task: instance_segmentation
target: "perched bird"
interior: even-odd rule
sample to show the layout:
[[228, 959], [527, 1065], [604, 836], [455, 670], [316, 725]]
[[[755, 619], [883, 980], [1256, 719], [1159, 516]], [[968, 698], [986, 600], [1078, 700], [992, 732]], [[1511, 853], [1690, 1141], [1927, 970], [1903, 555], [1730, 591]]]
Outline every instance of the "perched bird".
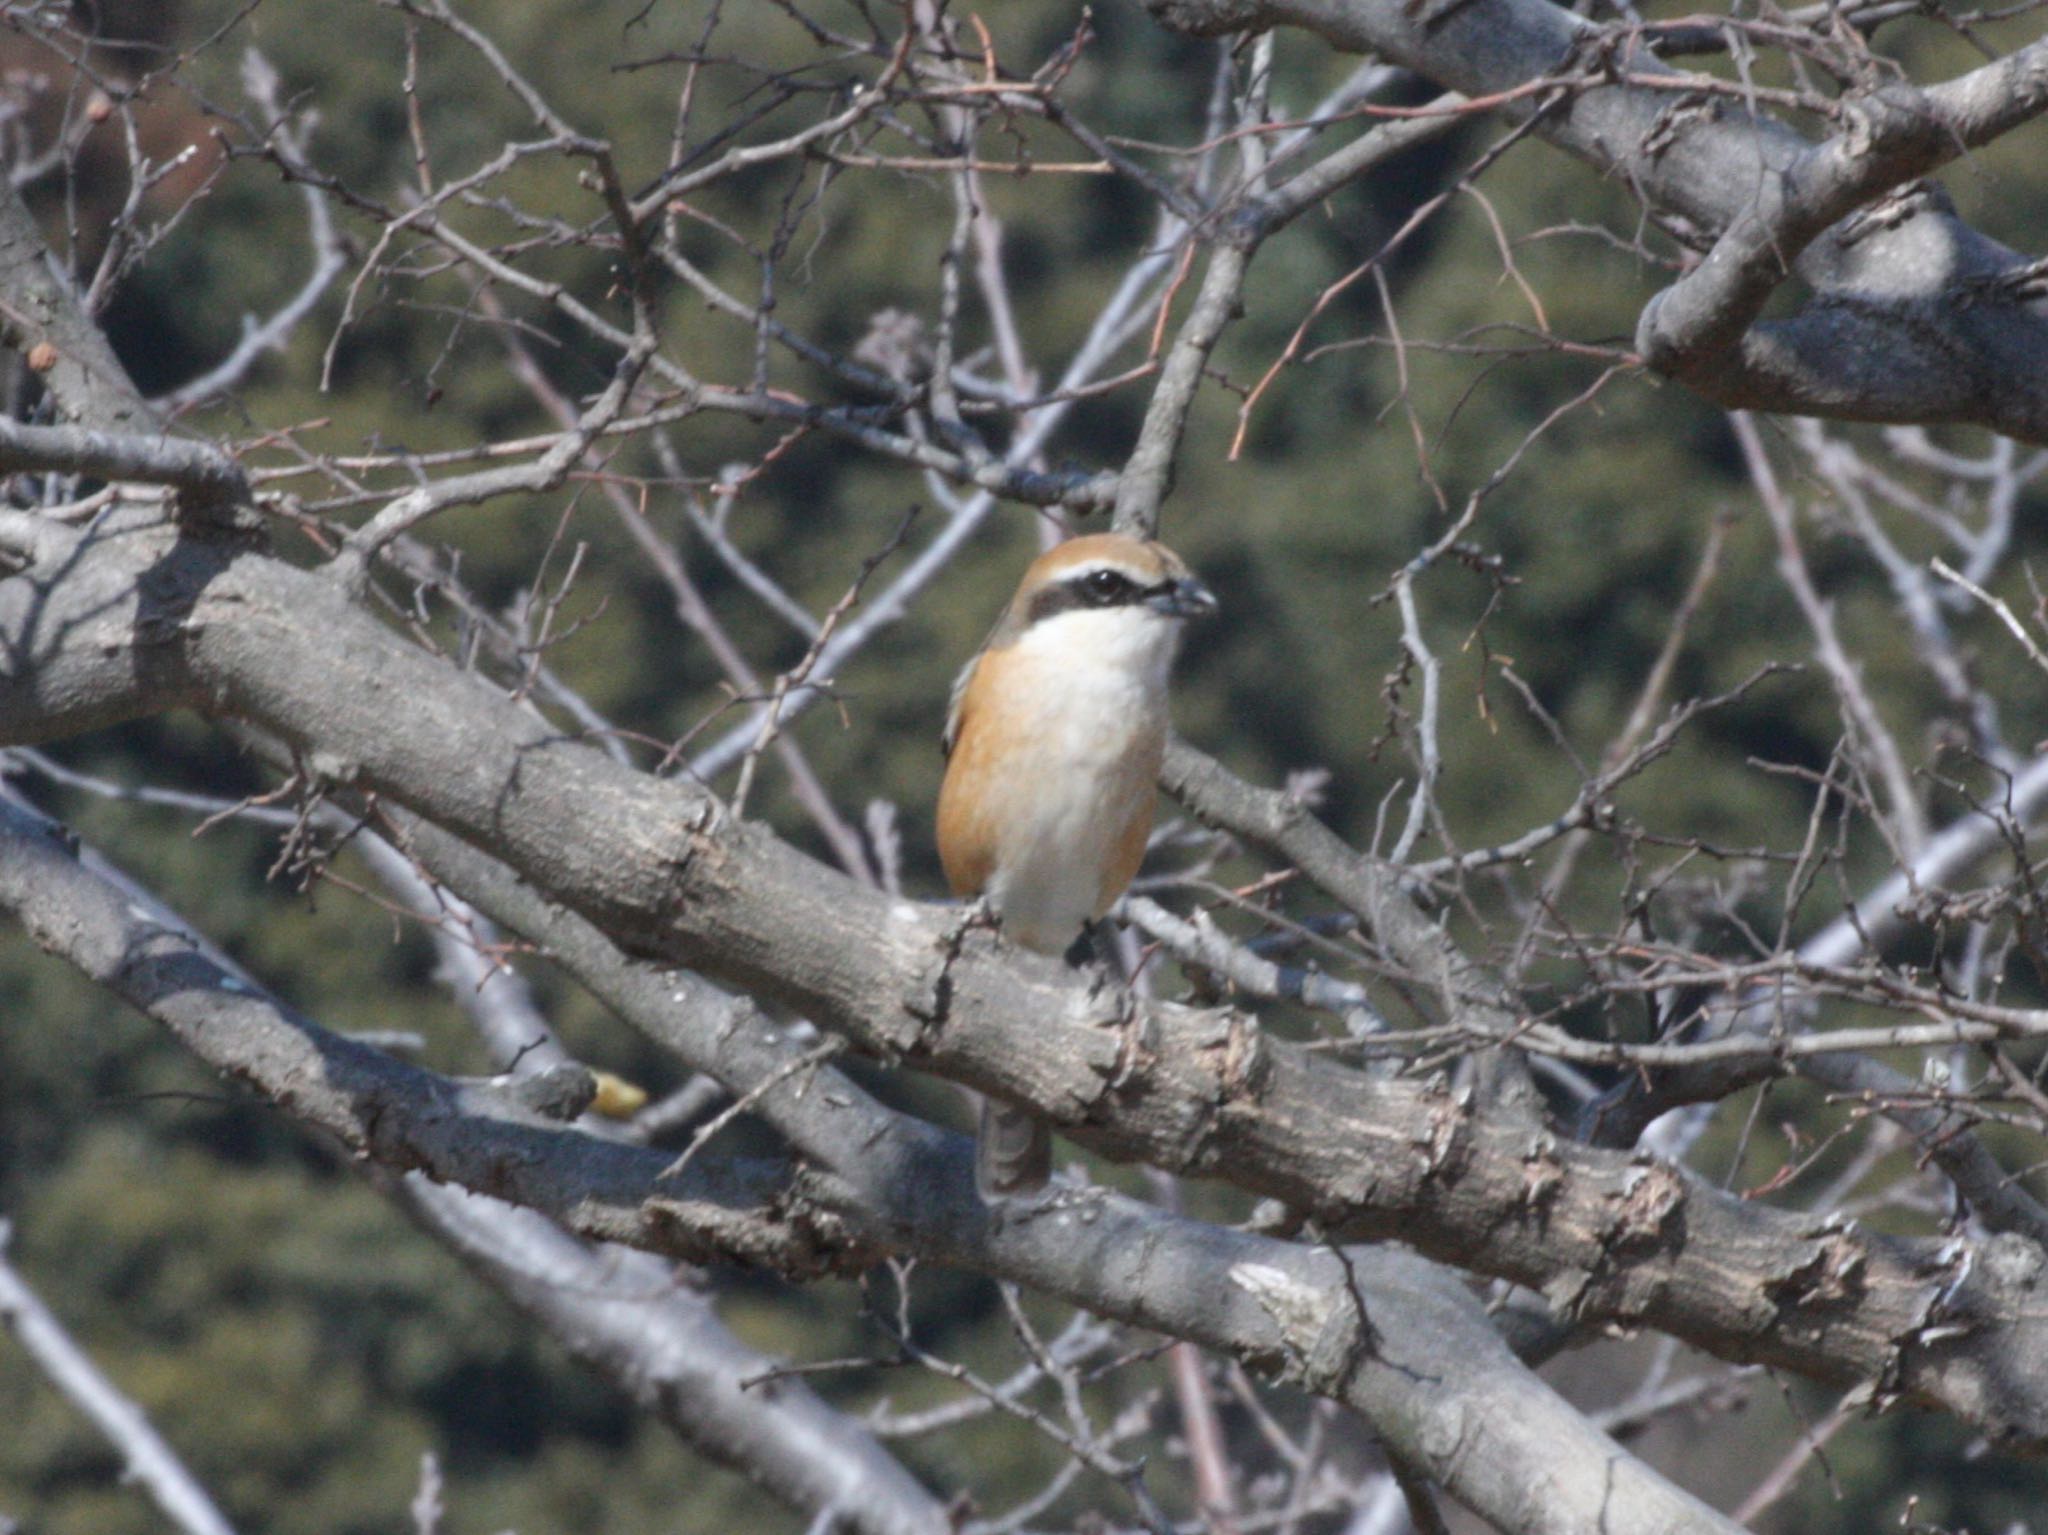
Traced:
[[[957, 679], [943, 745], [949, 759], [936, 816], [939, 853], [955, 894], [985, 899], [1009, 940], [1045, 954], [1065, 954], [1122, 893], [1139, 867], [1153, 822], [1155, 791], [1168, 725], [1168, 676], [1185, 620], [1214, 612], [1215, 598], [1174, 552], [1157, 542], [1108, 533], [1074, 538], [1036, 559], [982, 648]], [[977, 1181], [985, 1198], [1026, 1193], [1043, 1186], [1051, 1171], [1051, 1133], [1029, 1112], [985, 1100], [977, 1156]]]

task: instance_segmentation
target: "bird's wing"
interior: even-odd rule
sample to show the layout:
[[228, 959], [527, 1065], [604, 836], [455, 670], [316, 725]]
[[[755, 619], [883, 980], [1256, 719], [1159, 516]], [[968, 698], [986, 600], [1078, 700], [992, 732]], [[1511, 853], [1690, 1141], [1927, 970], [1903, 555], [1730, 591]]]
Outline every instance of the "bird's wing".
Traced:
[[950, 694], [948, 715], [941, 740], [942, 755], [949, 759], [959, 738], [964, 719], [966, 696], [981, 657], [979, 653], [966, 663], [956, 677]]

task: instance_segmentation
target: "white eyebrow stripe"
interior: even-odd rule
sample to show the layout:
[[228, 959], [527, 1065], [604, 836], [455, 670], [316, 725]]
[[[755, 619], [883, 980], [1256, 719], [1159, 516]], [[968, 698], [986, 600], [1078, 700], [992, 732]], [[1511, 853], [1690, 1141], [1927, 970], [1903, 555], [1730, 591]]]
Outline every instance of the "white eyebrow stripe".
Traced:
[[1075, 567], [1067, 573], [1059, 577], [1055, 584], [1074, 584], [1103, 571], [1110, 571], [1127, 579], [1135, 586], [1143, 588], [1156, 584], [1159, 578], [1137, 570], [1128, 564], [1111, 559], [1099, 559]]

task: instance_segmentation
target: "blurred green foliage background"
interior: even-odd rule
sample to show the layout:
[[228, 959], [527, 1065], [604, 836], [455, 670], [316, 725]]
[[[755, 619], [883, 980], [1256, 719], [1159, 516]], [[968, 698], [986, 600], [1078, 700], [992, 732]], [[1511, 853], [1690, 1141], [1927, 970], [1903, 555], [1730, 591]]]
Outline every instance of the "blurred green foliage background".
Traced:
[[[180, 1051], [12, 934], [0, 939], [0, 1202], [24, 1271], [250, 1531], [330, 1535], [398, 1529], [426, 1450], [445, 1462], [454, 1530], [698, 1531], [746, 1519], [796, 1527], [737, 1479], [706, 1468], [583, 1374], [308, 1138], [192, 1067]], [[1361, 844], [1410, 766], [1384, 738], [1398, 649], [1386, 581], [1550, 415], [1600, 377], [1598, 360], [1393, 349], [1376, 285], [1356, 281], [1312, 324], [1305, 361], [1277, 377], [1232, 459], [1239, 404], [1324, 289], [1356, 267], [1502, 129], [1482, 119], [1337, 195], [1266, 249], [1191, 430], [1165, 530], [1225, 601], [1184, 662], [1181, 730], [1257, 781], [1328, 768], [1328, 818]], [[1422, 588], [1430, 633], [1445, 664], [1444, 808], [1464, 847], [1510, 837], [1569, 804], [1581, 775], [1508, 674], [1591, 762], [1628, 712], [1716, 517], [1733, 517], [1722, 575], [1679, 660], [1674, 697], [1707, 695], [1810, 650], [1722, 417], [1676, 388], [1622, 376], [1544, 432], [1486, 501], [1469, 540], [1495, 566], [1444, 564]], [[334, 1027], [419, 1030], [437, 1067], [485, 1066], [435, 984], [420, 932], [345, 890], [270, 881], [271, 836], [49, 788], [26, 785], [287, 997]], [[366, 281], [322, 387], [341, 292], [205, 426], [239, 437], [288, 428], [314, 451], [445, 447], [548, 430], [462, 277]], [[1638, 215], [1625, 193], [1541, 146], [1524, 145], [1423, 227], [1385, 272], [1406, 338], [1515, 345], [1540, 316], [1503, 268], [1495, 217], [1555, 334], [1619, 347], [1663, 275], [1628, 249]], [[185, 0], [126, 18], [152, 33], [153, 103], [171, 118], [240, 109], [244, 50], [259, 49], [318, 120], [312, 154], [356, 192], [395, 204], [411, 181], [404, 20], [377, 5]], [[590, 554], [565, 614], [585, 620], [549, 662], [619, 725], [661, 741], [728, 726], [717, 672], [597, 495], [567, 492], [449, 513], [430, 528], [486, 600], [509, 605], [528, 587], [565, 511]], [[872, 645], [797, 733], [845, 813], [882, 798], [899, 806], [911, 892], [940, 893], [927, 825], [946, 690], [1037, 542], [1034, 512], [1003, 508], [939, 590]], [[777, 318], [841, 348], [891, 305], [929, 317], [952, 206], [943, 186], [891, 172], [819, 178], [778, 165], [707, 194], [690, 255], [743, 295], [758, 266], [718, 225], [757, 241], [789, 196], [818, 198], [777, 268]], [[124, 285], [108, 323], [144, 388], [168, 389], [208, 365], [300, 281], [309, 261], [298, 195], [257, 159], [229, 164]], [[607, 137], [643, 184], [666, 157], [682, 65], [712, 11], [669, 0], [470, 0], [463, 8], [581, 129]], [[1702, 722], [1624, 800], [1656, 832], [1735, 848], [1797, 845], [1810, 791], [1751, 760], [1824, 767], [1841, 729], [1832, 693], [1812, 672], [1774, 678]], [[939, 520], [919, 476], [820, 436], [803, 437], [744, 486], [732, 537], [801, 600], [822, 612], [912, 506], [915, 543]], [[1054, 373], [1155, 227], [1147, 197], [1122, 178], [1046, 175], [988, 182], [1030, 351]], [[1772, 1528], [1869, 1530], [1917, 1490], [1922, 1518], [1996, 1531], [2048, 1501], [2048, 1476], [1967, 1455], [1962, 1431], [1906, 1417], [1852, 1429]], [[90, 1429], [0, 1342], [0, 1510], [39, 1535], [124, 1535], [158, 1526]], [[1197, 143], [1218, 57], [1119, 0], [1100, 6], [1065, 97], [1097, 128], [1159, 144]], [[1811, 555], [1893, 726], [1934, 763], [1941, 712], [1875, 568], [1821, 537]], [[421, 29], [419, 111], [442, 179], [467, 171], [533, 127], [473, 54]], [[174, 718], [67, 744], [60, 755], [79, 771], [231, 795], [264, 785], [213, 728]], [[808, 1292], [735, 1279], [726, 1314], [752, 1341], [808, 1359], [876, 1349], [849, 1286]], [[1974, 158], [1948, 179], [1966, 215], [2025, 247], [2048, 226], [2048, 159], [2037, 131]], [[1047, 1446], [996, 1424], [907, 1452], [944, 1493], [966, 1480], [994, 1500], [1049, 1463]], [[764, 676], [795, 663], [804, 646], [725, 576], [672, 500], [648, 505]], [[1794, 1385], [1678, 1461], [1681, 1480], [1736, 1488], [1813, 1399]], [[540, 965], [527, 966], [556, 1020], [585, 1058], [661, 1088], [674, 1070]], [[678, 290], [663, 313], [670, 342], [704, 378], [744, 380], [753, 334]], [[1028, 70], [1075, 33], [1080, 5], [1012, 0], [980, 12], [1007, 64]], [[1077, 409], [1051, 456], [1090, 469], [1121, 459], [1146, 397], [1134, 386]], [[1003, 1358], [985, 1285], [922, 1276], [923, 1321], [962, 1352]], [[790, 64], [812, 56], [804, 33], [772, 5], [722, 7], [716, 52]], [[675, 434], [699, 483], [768, 451], [776, 432], [706, 415]], [[498, 190], [580, 226], [601, 212], [571, 163], [541, 157]], [[1299, 113], [1355, 65], [1292, 35], [1279, 43], [1275, 109]], [[587, 394], [609, 363], [509, 294], [558, 386]], [[2039, 691], [2007, 650], [1984, 647], [2016, 742], [2048, 731]], [[601, 251], [538, 249], [523, 264], [601, 302], [611, 276]], [[1749, 1145], [1738, 1182], [1760, 1182], [1784, 1148], [1770, 1126], [1826, 1112], [1781, 1090]], [[751, 106], [760, 82], [737, 68], [702, 74], [695, 132]], [[770, 764], [754, 811], [825, 856]], [[1594, 854], [1571, 899], [1609, 913], [1632, 871]], [[104, 205], [87, 169], [38, 193], [59, 239], [66, 197]], [[1936, 75], [1968, 66], [1961, 44], [1927, 36], [1913, 66]], [[822, 398], [833, 386], [778, 354], [771, 381]], [[479, 236], [508, 237], [513, 223], [487, 207], [463, 215]], [[1734, 1126], [1706, 1143], [1703, 1167], [1737, 1156]], [[864, 1402], [874, 1380], [824, 1378], [826, 1393]], [[2020, 509], [2025, 547], [2040, 545], [2040, 495]], [[359, 265], [376, 231], [344, 211]], [[1882, 867], [1884, 847], [1852, 845], [1854, 868]]]

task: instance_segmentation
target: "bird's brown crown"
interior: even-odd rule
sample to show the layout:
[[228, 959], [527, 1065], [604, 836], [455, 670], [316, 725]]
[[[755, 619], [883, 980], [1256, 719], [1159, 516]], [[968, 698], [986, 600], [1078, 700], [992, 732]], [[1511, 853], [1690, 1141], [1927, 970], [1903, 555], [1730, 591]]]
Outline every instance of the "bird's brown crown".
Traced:
[[1114, 532], [1076, 537], [1051, 548], [1034, 560], [1019, 582], [1018, 596], [1021, 600], [1034, 590], [1069, 579], [1091, 568], [1115, 569], [1140, 585], [1153, 585], [1162, 581], [1185, 579], [1190, 573], [1184, 561], [1164, 544]]

